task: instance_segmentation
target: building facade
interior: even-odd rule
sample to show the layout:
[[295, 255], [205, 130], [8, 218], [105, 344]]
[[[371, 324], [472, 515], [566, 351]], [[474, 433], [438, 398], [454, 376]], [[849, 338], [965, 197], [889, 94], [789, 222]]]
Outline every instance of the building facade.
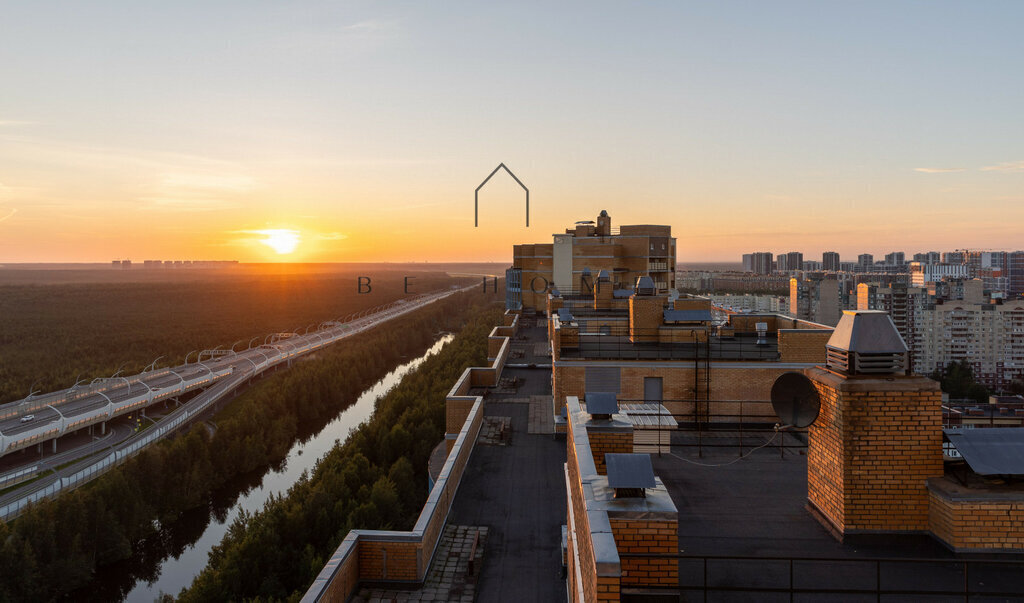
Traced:
[[612, 227], [612, 218], [603, 210], [596, 221], [580, 221], [563, 233], [553, 235], [553, 243], [514, 245], [513, 250], [513, 265], [511, 269], [517, 275], [507, 274], [509, 283], [517, 280], [520, 284], [518, 296], [524, 309], [544, 309], [548, 290], [555, 288], [568, 293], [586, 291], [595, 286], [599, 275], [607, 273], [610, 285], [616, 288], [630, 287], [639, 276], [651, 276], [658, 291], [664, 293], [675, 288], [676, 252], [676, 240], [671, 234], [671, 227], [662, 225], [624, 225], [617, 229]]

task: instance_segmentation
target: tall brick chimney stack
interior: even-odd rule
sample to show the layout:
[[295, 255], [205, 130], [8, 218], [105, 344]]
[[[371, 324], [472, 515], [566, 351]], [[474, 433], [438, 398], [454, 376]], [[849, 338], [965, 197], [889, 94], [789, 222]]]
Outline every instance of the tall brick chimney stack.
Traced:
[[907, 348], [887, 313], [879, 311], [845, 311], [827, 345], [827, 365], [804, 370], [820, 394], [821, 410], [818, 418], [808, 429], [808, 499], [810, 507], [838, 538], [859, 533], [923, 532], [929, 530], [927, 478], [943, 476], [941, 414], [941, 394], [938, 383], [922, 376], [908, 375], [905, 366]]
[[648, 276], [642, 276], [637, 279], [633, 295], [629, 299], [629, 316], [630, 342], [655, 342], [659, 340], [659, 329], [663, 322], [667, 295], [657, 295], [653, 280]]
[[597, 219], [596, 234], [600, 236], [609, 236], [611, 233], [611, 218], [606, 210], [602, 210]]

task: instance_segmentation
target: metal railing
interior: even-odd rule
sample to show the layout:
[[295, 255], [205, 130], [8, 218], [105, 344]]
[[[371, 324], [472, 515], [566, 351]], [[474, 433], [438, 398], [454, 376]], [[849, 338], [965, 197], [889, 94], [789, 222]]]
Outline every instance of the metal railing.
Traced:
[[944, 597], [955, 597], [962, 600], [1007, 598], [1018, 601], [1024, 591], [1024, 560], [982, 560], [927, 558], [852, 558], [741, 556], [700, 556], [683, 554], [633, 553], [619, 552], [622, 562], [677, 560], [679, 573], [678, 594], [680, 601], [703, 601], [729, 594], [751, 600], [754, 595], [790, 595], [790, 599], [810, 600], [815, 595], [871, 596], [880, 601], [893, 597]]
[[[782, 458], [788, 450], [807, 450], [806, 429], [788, 428], [781, 432], [777, 427], [779, 421], [768, 400], [704, 400], [691, 398], [654, 400], [640, 399], [618, 399], [620, 410], [629, 404], [661, 405], [662, 411], [641, 413], [659, 417], [658, 425], [643, 425], [643, 431], [671, 432], [670, 448], [696, 449], [698, 457], [703, 457], [705, 449], [735, 449], [741, 458], [754, 449], [768, 447], [779, 452]], [[681, 406], [688, 409], [683, 412], [672, 412], [666, 405], [676, 408]], [[735, 412], [722, 411], [721, 407], [733, 407]], [[666, 424], [668, 418], [673, 419], [677, 425]]]
[[[560, 353], [561, 358], [596, 358], [670, 360], [776, 360], [780, 358], [777, 340], [773, 335], [759, 341], [757, 335], [739, 335], [731, 337], [711, 336], [704, 341], [693, 341], [692, 336], [682, 332], [690, 330], [687, 326], [668, 326], [668, 330], [678, 330], [678, 341], [664, 341], [662, 335], [673, 335], [659, 330], [634, 330], [632, 338], [621, 326], [605, 327], [599, 324], [599, 319], [590, 320], [582, 316], [569, 323], [562, 323], [563, 327], [575, 325], [580, 329], [577, 337], [568, 339], [563, 331]], [[707, 335], [707, 331], [699, 327], [693, 327], [699, 337]]]

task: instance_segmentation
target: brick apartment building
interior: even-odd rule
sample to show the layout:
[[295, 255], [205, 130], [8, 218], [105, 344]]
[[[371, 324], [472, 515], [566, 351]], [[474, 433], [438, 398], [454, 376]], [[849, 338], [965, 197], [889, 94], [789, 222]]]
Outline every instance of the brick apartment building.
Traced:
[[510, 302], [528, 311], [545, 308], [547, 291], [552, 287], [567, 292], [589, 291], [599, 274], [607, 274], [614, 286], [631, 286], [639, 276], [650, 276], [659, 292], [665, 293], [675, 288], [676, 252], [676, 240], [671, 234], [671, 227], [662, 225], [625, 225], [613, 229], [611, 217], [603, 210], [595, 221], [581, 221], [561, 234], [554, 234], [552, 243], [514, 245], [513, 251], [513, 267], [505, 274], [512, 289], [509, 293]]

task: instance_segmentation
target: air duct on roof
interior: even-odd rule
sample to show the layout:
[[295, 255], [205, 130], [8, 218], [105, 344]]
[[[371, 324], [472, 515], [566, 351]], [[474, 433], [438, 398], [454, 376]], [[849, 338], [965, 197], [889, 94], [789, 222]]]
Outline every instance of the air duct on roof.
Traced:
[[830, 369], [850, 375], [863, 374], [896, 374], [905, 372], [905, 359], [908, 349], [888, 314], [883, 311], [861, 310], [846, 310], [826, 345], [827, 357], [826, 364]]
[[635, 289], [637, 296], [642, 295], [653, 296], [656, 292], [656, 288], [653, 279], [649, 276], [641, 276], [637, 278]]
[[645, 453], [606, 453], [604, 457], [607, 470], [608, 485], [615, 490], [614, 498], [640, 498], [645, 497], [645, 489], [657, 487], [650, 455]]

